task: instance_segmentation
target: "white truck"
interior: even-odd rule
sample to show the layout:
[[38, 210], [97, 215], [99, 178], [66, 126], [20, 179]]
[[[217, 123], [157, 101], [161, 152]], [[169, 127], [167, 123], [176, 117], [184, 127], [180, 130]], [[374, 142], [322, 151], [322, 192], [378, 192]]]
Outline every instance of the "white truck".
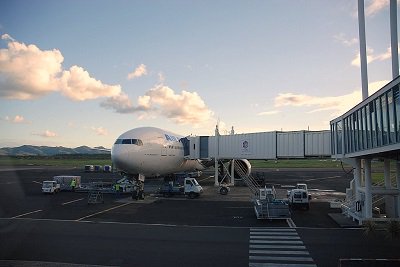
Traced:
[[166, 197], [172, 196], [175, 195], [183, 195], [187, 196], [192, 199], [197, 197], [201, 194], [203, 193], [203, 189], [199, 184], [195, 178], [187, 177], [184, 180], [184, 185], [178, 184], [173, 183], [173, 181], [166, 183], [159, 189], [159, 193]]
[[57, 181], [51, 180], [53, 181], [48, 180], [50, 181], [43, 181], [42, 186], [42, 191], [43, 193], [47, 193], [54, 194], [59, 192], [60, 190], [60, 185]]
[[302, 208], [306, 210], [309, 210], [310, 206], [310, 197], [307, 190], [298, 188], [295, 188], [290, 191], [288, 198], [289, 207], [293, 209], [300, 208]]

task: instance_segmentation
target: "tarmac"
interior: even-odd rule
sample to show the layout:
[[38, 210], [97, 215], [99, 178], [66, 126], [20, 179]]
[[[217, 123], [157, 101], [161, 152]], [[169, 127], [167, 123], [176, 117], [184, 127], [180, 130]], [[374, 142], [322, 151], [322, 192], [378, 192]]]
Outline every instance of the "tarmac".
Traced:
[[[338, 170], [320, 169], [281, 170], [265, 169], [255, 170], [265, 176], [265, 183], [274, 185], [280, 197], [285, 197], [287, 191], [299, 182], [307, 183], [312, 197], [310, 211], [294, 210], [289, 220], [257, 220], [253, 208], [251, 191], [245, 186], [233, 186], [227, 195], [220, 195], [212, 177], [213, 172], [204, 172], [198, 180], [205, 190], [199, 198], [191, 199], [181, 196], [165, 198], [154, 193], [163, 181], [159, 179], [147, 179], [145, 185], [146, 199], [133, 201], [130, 194], [104, 194], [104, 203], [88, 204], [87, 193], [62, 192], [54, 195], [41, 194], [41, 181], [48, 180], [57, 175], [80, 175], [83, 182], [114, 182], [120, 178], [117, 173], [86, 173], [80, 168], [66, 169], [43, 166], [31, 166], [17, 168], [9, 167], [0, 168], [0, 266], [188, 266], [279, 266], [276, 264], [295, 264], [315, 266], [336, 266], [340, 258], [396, 258], [400, 247], [399, 242], [386, 240], [382, 233], [372, 237], [366, 242], [363, 232], [353, 221], [343, 216], [340, 209], [330, 209], [330, 201], [344, 198], [344, 193], [352, 177]], [[307, 250], [293, 252], [276, 248], [261, 251], [253, 248], [253, 242], [281, 242], [271, 240], [270, 231], [279, 232], [289, 237], [294, 234]], [[67, 253], [72, 246], [74, 253]], [[262, 231], [262, 235], [253, 235]], [[295, 256], [300, 253], [307, 256]], [[259, 238], [270, 238], [264, 241]]]

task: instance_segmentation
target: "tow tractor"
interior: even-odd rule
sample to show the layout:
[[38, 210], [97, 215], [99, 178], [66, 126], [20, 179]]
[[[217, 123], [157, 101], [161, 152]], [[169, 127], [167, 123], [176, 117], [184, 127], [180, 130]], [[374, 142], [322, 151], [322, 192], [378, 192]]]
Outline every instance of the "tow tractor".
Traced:
[[187, 177], [183, 179], [183, 185], [179, 183], [172, 181], [165, 183], [159, 188], [159, 193], [163, 195], [164, 197], [168, 197], [176, 195], [183, 195], [188, 197], [191, 199], [198, 197], [203, 193], [203, 189], [199, 184], [195, 178]]

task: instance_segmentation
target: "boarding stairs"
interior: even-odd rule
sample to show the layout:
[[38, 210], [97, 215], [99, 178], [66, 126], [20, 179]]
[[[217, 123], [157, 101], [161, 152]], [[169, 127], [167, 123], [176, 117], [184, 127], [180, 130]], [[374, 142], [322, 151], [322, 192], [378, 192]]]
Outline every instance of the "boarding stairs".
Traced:
[[261, 186], [251, 174], [247, 175], [246, 172], [246, 171], [241, 164], [234, 164], [234, 170], [248, 187], [255, 197], [259, 197]]
[[247, 175], [245, 169], [239, 164], [235, 164], [234, 167], [235, 172], [241, 177], [243, 181], [248, 187], [253, 194], [254, 209], [257, 219], [266, 219], [270, 220], [275, 219], [286, 219], [290, 218], [290, 211], [287, 203], [283, 200], [276, 199], [275, 188], [263, 188], [251, 174]]

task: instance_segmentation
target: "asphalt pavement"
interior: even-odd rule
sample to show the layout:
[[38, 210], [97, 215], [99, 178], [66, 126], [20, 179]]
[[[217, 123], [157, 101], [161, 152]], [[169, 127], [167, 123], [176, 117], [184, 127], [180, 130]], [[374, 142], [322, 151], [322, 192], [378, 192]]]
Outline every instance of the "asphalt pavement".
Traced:
[[400, 240], [390, 240], [383, 231], [367, 237], [361, 228], [341, 228], [328, 214], [340, 214], [340, 209], [330, 209], [329, 200], [344, 198], [344, 192], [352, 177], [340, 170], [318, 169], [285, 170], [261, 169], [254, 170], [261, 177], [265, 177], [265, 183], [272, 184], [282, 193], [298, 182], [307, 182], [313, 196], [310, 211], [297, 210], [292, 212], [291, 220], [256, 220], [248, 188], [239, 186], [233, 187], [227, 196], [218, 195], [209, 172], [198, 179], [206, 192], [199, 198], [191, 200], [184, 197], [163, 198], [153, 194], [162, 180], [146, 180], [146, 200], [134, 201], [127, 194], [104, 194], [104, 203], [88, 205], [86, 193], [63, 192], [53, 195], [42, 195], [40, 183], [57, 175], [81, 175], [83, 182], [94, 181], [113, 182], [120, 178], [116, 173], [85, 173], [80, 169], [65, 169], [42, 166], [28, 166], [24, 168], [0, 168], [0, 266], [22, 266], [27, 263], [43, 266], [47, 263], [67, 264], [68, 266], [83, 265], [120, 266], [275, 266], [272, 264], [299, 264], [296, 266], [337, 266], [340, 258], [357, 258], [388, 259], [399, 258]]

